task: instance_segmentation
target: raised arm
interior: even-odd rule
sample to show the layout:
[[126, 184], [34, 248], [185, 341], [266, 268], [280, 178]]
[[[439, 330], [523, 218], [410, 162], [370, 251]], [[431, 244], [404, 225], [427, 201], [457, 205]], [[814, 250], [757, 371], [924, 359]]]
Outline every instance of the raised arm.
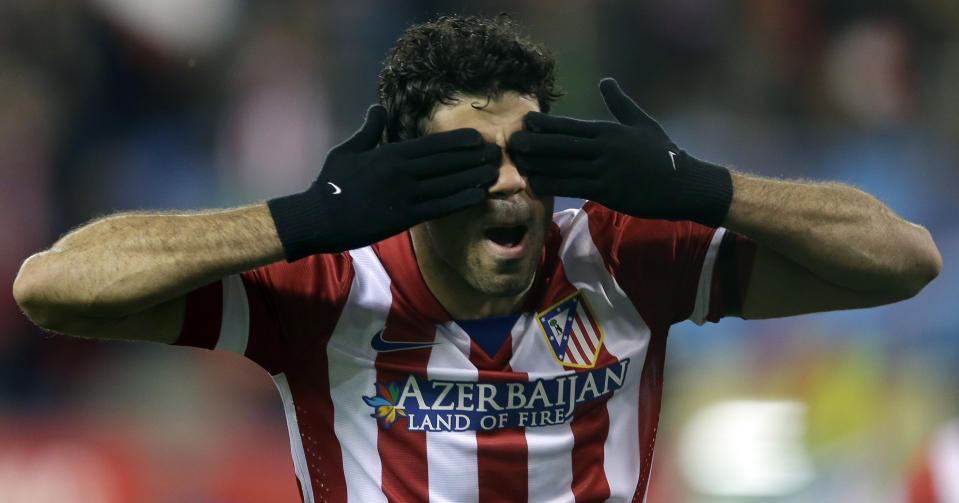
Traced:
[[232, 210], [186, 214], [119, 214], [94, 221], [64, 236], [49, 249], [29, 257], [23, 264], [13, 286], [15, 299], [28, 317], [42, 328], [79, 336], [152, 340], [172, 343], [181, 328], [184, 304], [182, 296], [194, 289], [225, 276], [281, 260], [284, 252], [266, 203]]
[[94, 221], [68, 234], [49, 249], [26, 259], [14, 283], [14, 297], [28, 317], [43, 328], [79, 336], [134, 339], [173, 342], [179, 334], [185, 309], [185, 293], [230, 274], [245, 271], [284, 259], [295, 260], [316, 253], [335, 253], [374, 243], [424, 221], [448, 214], [485, 200], [487, 186], [496, 179], [501, 152], [498, 146], [483, 143], [482, 136], [474, 129], [459, 129], [378, 147], [386, 116], [384, 107], [371, 106], [363, 127], [348, 140], [331, 150], [317, 179], [306, 191], [272, 200], [264, 204], [228, 210], [185, 214], [121, 214]]
[[917, 294], [941, 269], [941, 257], [928, 231], [899, 217], [877, 199], [853, 187], [831, 183], [786, 182], [731, 173], [728, 169], [695, 159], [676, 146], [657, 123], [632, 101], [611, 78], [599, 84], [608, 108], [619, 122], [585, 121], [530, 112], [526, 117], [526, 130], [512, 134], [508, 150], [537, 193], [587, 198], [633, 217], [674, 220], [689, 220], [712, 227], [724, 226], [757, 242], [757, 250], [741, 314], [747, 318], [768, 318], [812, 312], [873, 306], [905, 299]]
[[765, 318], [820, 311], [874, 306], [906, 299], [915, 295], [938, 274], [942, 266], [942, 259], [930, 234], [925, 228], [902, 219], [876, 198], [854, 187], [836, 183], [817, 183], [773, 180], [732, 173], [733, 198], [723, 226], [750, 237], [759, 243], [747, 295], [743, 303], [743, 317], [748, 318]]

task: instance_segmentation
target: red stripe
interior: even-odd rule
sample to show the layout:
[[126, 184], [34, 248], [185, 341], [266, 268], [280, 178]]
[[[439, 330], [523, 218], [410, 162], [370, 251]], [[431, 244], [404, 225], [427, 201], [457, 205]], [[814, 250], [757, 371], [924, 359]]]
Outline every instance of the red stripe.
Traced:
[[581, 365], [589, 364], [591, 360], [592, 353], [585, 351], [582, 345], [579, 337], [575, 337], [575, 333], [570, 333], [570, 340], [575, 346], [579, 352], [580, 359], [577, 363]]
[[[324, 346], [335, 327], [349, 294], [354, 275], [352, 260], [348, 254], [334, 254], [314, 255], [294, 263], [280, 262], [241, 274], [249, 309], [249, 338], [245, 355], [274, 375], [281, 372], [289, 373], [291, 355], [306, 357], [313, 356], [314, 345]], [[315, 361], [326, 362], [325, 347], [316, 347], [322, 354], [321, 360], [296, 359], [302, 366], [315, 366]], [[309, 334], [304, 337], [291, 337], [290, 334]]]
[[[670, 325], [688, 317], [692, 310], [698, 285], [698, 273], [714, 230], [691, 222], [678, 222], [638, 219], [611, 211], [588, 201], [583, 208], [588, 214], [590, 235], [601, 255], [607, 268], [628, 297], [651, 331], [651, 337], [644, 364], [639, 393], [640, 478], [632, 501], [640, 503], [644, 499], [649, 476], [661, 404], [666, 338]], [[620, 261], [620, 257], [634, 256], [640, 253], [644, 260]]]
[[590, 338], [586, 328], [579, 317], [576, 317], [576, 321], [582, 335], [582, 339], [584, 343], [589, 349], [588, 355], [591, 359], [597, 348], [593, 345], [591, 338]]
[[584, 331], [583, 341], [585, 345], [589, 350], [591, 355], [596, 352], [596, 347], [593, 342], [591, 337], [590, 337], [589, 333]]
[[[603, 465], [604, 457], [604, 443], [609, 431], [609, 415], [605, 404], [611, 396], [578, 405], [570, 426], [574, 441], [571, 453], [572, 476], [571, 489], [577, 502], [605, 501], [610, 495], [610, 489]], [[545, 300], [547, 306], [577, 290], [566, 278], [563, 268], [559, 267], [554, 277], [549, 294]], [[616, 363], [617, 359], [601, 346], [597, 358], [597, 362], [594, 368]], [[585, 368], [565, 367], [580, 373], [590, 370]]]
[[567, 342], [567, 357], [568, 357], [566, 361], [572, 363], [577, 364], [581, 364], [580, 359], [575, 350], [575, 343], [574, 339], [573, 334], [570, 335]]
[[[290, 390], [297, 413], [297, 422], [307, 466], [309, 480], [300, 482], [311, 486], [316, 501], [347, 501], [346, 484], [340, 445], [333, 429], [333, 405], [329, 393], [328, 373], [325, 365], [315, 365], [315, 367], [286, 373]], [[316, 354], [326, 360], [326, 343], [330, 338], [326, 339]]]
[[[528, 448], [525, 435], [525, 429], [517, 427], [504, 429], [476, 432], [479, 502], [519, 502], [528, 501]], [[493, 382], [518, 381], [528, 380], [528, 374], [513, 372], [509, 363], [512, 353], [512, 335], [509, 335], [494, 359], [490, 359], [474, 342], [471, 346], [470, 361], [478, 368], [478, 381]]]
[[[690, 222], [640, 219], [614, 212], [592, 202], [587, 202], [582, 209], [587, 213], [590, 235], [606, 266], [651, 329], [662, 328], [666, 331], [671, 324], [688, 318], [694, 306], [701, 266], [710, 244], [714, 229]], [[626, 260], [626, 257], [642, 257], [641, 260]]]
[[583, 305], [582, 308], [585, 314], [585, 317], [589, 323], [590, 327], [596, 338], [601, 344], [601, 331], [596, 321], [593, 319], [592, 314], [586, 305]]
[[347, 254], [315, 255], [293, 263], [281, 262], [242, 274], [250, 311], [249, 340], [246, 355], [273, 374], [285, 373], [297, 415], [297, 422], [308, 472], [306, 480], [297, 479], [301, 487], [310, 486], [316, 501], [346, 501], [347, 495], [341, 448], [334, 431], [334, 408], [330, 393], [327, 346], [347, 300], [354, 273], [352, 262]]
[[[390, 287], [393, 298], [383, 337], [388, 340], [431, 342], [435, 339], [435, 325], [449, 320], [449, 316], [429, 290], [420, 273], [413, 251], [409, 233], [404, 232], [374, 245], [373, 249], [391, 279]], [[428, 463], [426, 453], [426, 432], [409, 432], [407, 417], [399, 417], [388, 430], [379, 426], [377, 443], [382, 469], [381, 489], [390, 502], [429, 501]], [[430, 348], [378, 353], [376, 359], [377, 381], [386, 385], [395, 380], [398, 386], [411, 374], [422, 379], [427, 378], [427, 367], [431, 352]]]
[[[571, 489], [577, 502], [605, 501], [611, 494], [603, 465], [604, 455], [604, 443], [609, 431], [609, 416], [606, 407], [606, 398], [579, 405], [570, 426], [574, 439], [574, 445], [571, 453], [572, 473]], [[562, 263], [557, 263], [553, 274], [544, 295], [540, 297], [542, 304], [535, 307], [536, 312], [541, 311], [573, 293], [577, 290], [566, 278]], [[597, 366], [604, 366], [614, 363], [618, 360], [611, 355], [601, 345], [597, 359]], [[583, 372], [589, 369], [566, 367], [577, 372]], [[599, 338], [599, 329], [591, 319], [597, 335]]]
[[605, 501], [610, 495], [610, 490], [603, 466], [604, 456], [604, 445], [609, 429], [609, 417], [606, 404], [611, 395], [600, 399], [578, 405], [570, 427], [574, 437], [574, 445], [571, 455], [573, 477], [571, 488], [576, 502]]
[[[381, 488], [389, 501], [399, 503], [429, 500], [428, 463], [426, 449], [426, 432], [408, 430], [408, 418], [400, 417], [387, 429], [381, 426], [378, 432], [377, 445], [382, 468]], [[391, 285], [394, 300], [387, 318], [383, 337], [388, 340], [397, 340], [421, 342], [432, 342], [435, 338], [435, 325], [419, 316], [413, 306]], [[400, 389], [410, 374], [422, 379], [427, 378], [427, 368], [431, 349], [427, 348], [379, 353], [376, 358], [377, 382], [387, 385], [394, 381]]]
[[936, 490], [936, 485], [935, 476], [932, 471], [933, 462], [931, 452], [924, 451], [918, 465], [913, 468], [909, 476], [908, 485], [906, 489], [907, 496], [906, 499], [907, 503], [936, 503], [943, 500]]
[[942, 499], [937, 493], [936, 489], [935, 478], [933, 473], [931, 456], [929, 452], [924, 451], [919, 464], [913, 468], [908, 479], [907, 494], [906, 503], [937, 503]]
[[643, 502], [649, 478], [652, 461], [661, 404], [666, 341], [666, 331], [655, 331], [651, 329], [650, 342], [647, 351], [642, 374], [639, 393], [639, 435], [641, 460], [640, 465], [640, 478], [632, 502]]
[[[606, 405], [612, 394], [600, 399], [578, 405], [570, 426], [574, 437], [574, 445], [571, 457], [572, 461], [573, 479], [571, 489], [577, 502], [605, 501], [611, 495], [603, 464], [604, 460], [604, 444], [609, 432], [609, 415]], [[607, 351], [601, 346], [594, 369], [616, 363], [617, 359]], [[589, 369], [578, 369], [577, 372], [584, 372]]]

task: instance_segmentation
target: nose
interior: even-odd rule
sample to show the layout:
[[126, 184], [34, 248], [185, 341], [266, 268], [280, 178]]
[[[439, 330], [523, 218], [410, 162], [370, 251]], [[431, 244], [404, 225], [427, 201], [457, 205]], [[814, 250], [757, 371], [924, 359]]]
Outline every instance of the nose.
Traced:
[[510, 158], [508, 154], [504, 149], [499, 169], [498, 177], [494, 184], [488, 189], [491, 198], [507, 198], [513, 195], [524, 191], [529, 187], [526, 178], [520, 174], [516, 166]]

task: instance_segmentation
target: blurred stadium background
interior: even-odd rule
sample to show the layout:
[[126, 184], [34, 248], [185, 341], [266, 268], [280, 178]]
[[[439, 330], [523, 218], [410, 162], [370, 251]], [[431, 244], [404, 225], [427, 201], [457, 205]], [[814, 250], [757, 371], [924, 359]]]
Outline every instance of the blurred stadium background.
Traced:
[[301, 189], [312, 180], [328, 148], [356, 129], [374, 94], [380, 62], [404, 26], [442, 12], [494, 14], [506, 10], [553, 50], [559, 61], [559, 82], [567, 92], [556, 113], [596, 118], [607, 117], [595, 84], [601, 76], [613, 75], [682, 145], [696, 156], [762, 175], [844, 181], [876, 195], [902, 216], [929, 227], [946, 261], [942, 275], [915, 299], [882, 308], [758, 322], [727, 321], [699, 329], [687, 322], [673, 329], [650, 502], [905, 502], [909, 474], [936, 427], [959, 414], [959, 274], [951, 262], [959, 253], [959, 4], [953, 0], [875, 1], [711, 0], [395, 1], [86, 0], [2, 0], [0, 6], [0, 236], [0, 435], [0, 502], [298, 502], [281, 405], [267, 374], [238, 356], [144, 344], [79, 340], [40, 332], [21, 316], [9, 289], [21, 261], [83, 221], [117, 210], [216, 207], [244, 204]]

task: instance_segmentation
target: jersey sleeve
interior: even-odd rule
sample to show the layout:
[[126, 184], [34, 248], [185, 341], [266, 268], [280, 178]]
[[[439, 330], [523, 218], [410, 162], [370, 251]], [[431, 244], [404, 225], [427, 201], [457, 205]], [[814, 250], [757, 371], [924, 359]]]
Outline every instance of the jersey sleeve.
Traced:
[[753, 241], [721, 227], [716, 229], [691, 222], [640, 219], [610, 210], [590, 201], [582, 209], [587, 212], [591, 236], [612, 275], [646, 320], [661, 326], [666, 326], [688, 319], [698, 324], [717, 321], [724, 316], [740, 314], [755, 251]]
[[175, 345], [230, 351], [245, 355], [272, 374], [283, 372], [291, 356], [307, 354], [310, 346], [332, 333], [348, 294], [353, 275], [352, 266], [348, 253], [325, 255], [315, 255], [293, 263], [282, 262], [227, 277], [193, 291], [187, 295], [183, 326]]

